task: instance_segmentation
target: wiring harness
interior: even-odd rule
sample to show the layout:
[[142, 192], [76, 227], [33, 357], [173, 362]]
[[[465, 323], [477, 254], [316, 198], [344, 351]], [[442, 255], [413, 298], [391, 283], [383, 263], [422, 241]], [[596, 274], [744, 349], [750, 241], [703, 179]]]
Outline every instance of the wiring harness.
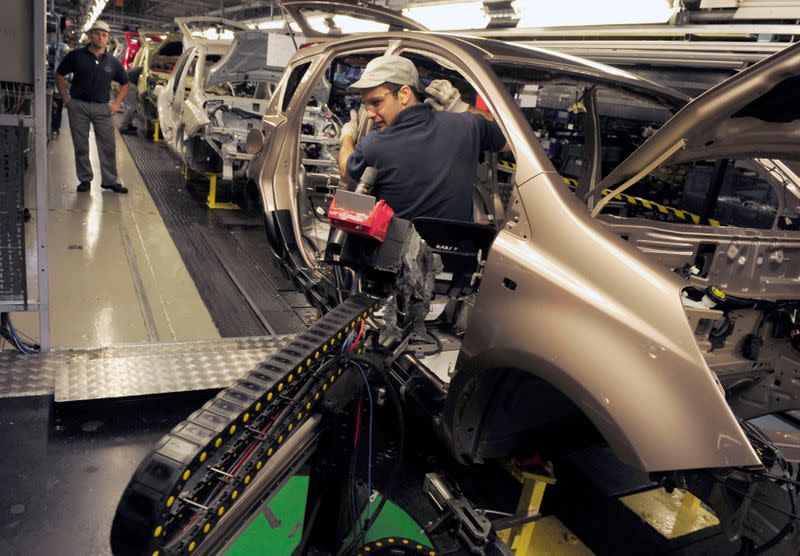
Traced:
[[13, 325], [9, 314], [5, 312], [0, 313], [0, 335], [4, 340], [9, 342], [18, 351], [23, 354], [32, 354], [40, 352], [40, 345], [36, 343], [19, 332], [16, 329]]

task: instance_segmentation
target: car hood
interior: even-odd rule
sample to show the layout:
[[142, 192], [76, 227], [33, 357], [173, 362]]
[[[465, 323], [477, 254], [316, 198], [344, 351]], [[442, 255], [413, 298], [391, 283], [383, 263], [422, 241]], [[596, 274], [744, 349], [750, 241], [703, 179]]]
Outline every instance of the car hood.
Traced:
[[303, 0], [281, 0], [280, 4], [282, 9], [291, 16], [301, 29], [303, 35], [308, 39], [337, 37], [345, 35], [334, 26], [329, 28], [327, 32], [318, 30], [310, 23], [309, 18], [320, 16], [333, 23], [333, 16], [347, 16], [359, 20], [387, 24], [389, 31], [407, 30], [416, 31], [428, 31], [427, 27], [412, 19], [405, 16], [398, 11], [358, 1], [332, 0], [307, 1]]
[[721, 83], [690, 102], [608, 175], [595, 189], [615, 188], [616, 194], [637, 182], [636, 177], [644, 174], [659, 165], [708, 158], [731, 157], [757, 157], [791, 159], [800, 159], [800, 43], [790, 46]]
[[277, 34], [267, 34], [261, 31], [241, 31], [236, 33], [234, 41], [231, 47], [222, 59], [209, 70], [206, 79], [206, 88], [224, 82], [257, 81], [267, 81], [278, 82], [289, 60], [296, 50], [292, 39], [288, 36]]

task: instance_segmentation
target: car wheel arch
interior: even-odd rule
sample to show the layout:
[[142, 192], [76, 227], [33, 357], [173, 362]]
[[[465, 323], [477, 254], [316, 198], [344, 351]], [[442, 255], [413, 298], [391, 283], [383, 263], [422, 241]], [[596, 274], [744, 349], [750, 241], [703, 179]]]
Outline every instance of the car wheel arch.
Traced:
[[[565, 430], [580, 434], [580, 439], [572, 434], [571, 439], [576, 442], [569, 448], [578, 449], [588, 442], [597, 442], [601, 438], [611, 445], [610, 439], [602, 435], [588, 414], [565, 393], [563, 388], [548, 380], [533, 365], [529, 368], [507, 367], [484, 369], [469, 373], [458, 372], [451, 383], [442, 416], [443, 435], [454, 456], [460, 461], [480, 463], [486, 460], [514, 456], [540, 454], [553, 454], [566, 448], [557, 438]], [[625, 442], [621, 443], [617, 434], [617, 441], [612, 446], [619, 457], [629, 461], [636, 461], [635, 450]]]

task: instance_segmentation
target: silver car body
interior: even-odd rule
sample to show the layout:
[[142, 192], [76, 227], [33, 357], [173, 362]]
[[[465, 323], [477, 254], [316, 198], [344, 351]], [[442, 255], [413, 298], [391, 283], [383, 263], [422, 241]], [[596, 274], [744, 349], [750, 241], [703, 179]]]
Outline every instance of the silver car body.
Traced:
[[[236, 30], [234, 41], [191, 38], [185, 56], [186, 61], [180, 75], [174, 75], [164, 89], [162, 127], [166, 141], [192, 169], [198, 172], [220, 173], [223, 179], [232, 180], [243, 176], [251, 156], [243, 149], [248, 131], [259, 124], [270, 97], [287, 61], [295, 49], [291, 37], [248, 30]], [[188, 91], [182, 104], [178, 93], [181, 89]]]
[[[504, 64], [544, 72], [550, 80], [576, 79], [636, 95], [682, 104], [681, 95], [616, 69], [554, 52], [476, 39], [410, 32], [357, 36], [302, 49], [293, 58], [264, 117], [261, 136], [250, 141], [254, 151], [263, 144], [249, 172], [261, 191], [273, 251], [299, 268], [320, 268], [309, 234], [309, 203], [304, 197], [309, 171], [297, 149], [303, 142], [300, 131], [311, 98], [331, 61], [349, 54], [375, 55], [391, 53], [432, 60], [473, 87], [498, 121], [513, 151], [515, 162], [510, 200], [493, 221], [499, 230], [492, 245], [441, 416], [440, 432], [456, 457], [473, 461], [508, 455], [510, 440], [538, 418], [537, 407], [503, 389], [502, 381], [528, 379], [552, 387], [582, 411], [622, 460], [648, 471], [657, 471], [759, 465], [759, 461], [726, 398], [726, 387], [738, 382], [732, 377], [744, 367], [800, 373], [800, 355], [783, 339], [769, 339], [761, 360], [755, 363], [740, 356], [741, 339], [757, 315], [741, 311], [739, 332], [720, 350], [709, 349], [705, 334], [698, 332], [701, 321], [717, 321], [724, 313], [715, 306], [700, 308], [685, 299], [687, 285], [721, 284], [732, 294], [751, 295], [743, 282], [726, 280], [729, 265], [713, 262], [705, 277], [687, 280], [674, 271], [684, 263], [691, 263], [703, 237], [716, 246], [715, 257], [727, 261], [726, 235], [754, 245], [762, 241], [793, 254], [800, 240], [796, 231], [702, 228], [680, 223], [618, 218], [606, 213], [594, 218], [585, 199], [602, 198], [606, 185], [668, 160], [664, 153], [681, 139], [690, 146], [710, 129], [703, 120], [737, 104], [730, 91], [749, 90], [755, 98], [785, 77], [798, 75], [800, 45], [749, 69], [683, 109], [675, 120], [686, 124], [674, 132], [672, 122], [645, 142], [644, 148], [602, 180], [599, 156], [583, 172], [584, 179], [572, 193], [551, 162], [508, 86], [515, 77], [500, 78], [495, 68]], [[776, 149], [733, 139], [725, 144], [770, 175], [774, 168], [782, 177], [774, 185], [784, 196], [779, 215], [796, 205], [798, 178], [779, 162], [751, 158], [797, 155], [797, 147]], [[783, 266], [784, 284], [761, 281], [759, 295], [771, 299], [800, 297], [796, 261]], [[748, 418], [775, 406], [767, 402], [743, 412]], [[798, 393], [788, 393], [789, 405], [798, 407]], [[718, 156], [729, 152], [721, 150], [699, 154]], [[796, 120], [782, 129], [798, 129]], [[761, 276], [753, 269], [751, 283]]]

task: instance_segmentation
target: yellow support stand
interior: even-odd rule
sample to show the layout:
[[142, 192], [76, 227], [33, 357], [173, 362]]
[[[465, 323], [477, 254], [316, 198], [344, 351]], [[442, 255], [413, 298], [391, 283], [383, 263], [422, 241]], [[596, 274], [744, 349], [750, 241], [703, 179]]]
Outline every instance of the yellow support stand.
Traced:
[[[522, 490], [516, 511], [516, 516], [530, 515], [539, 512], [546, 486], [551, 484], [555, 484], [556, 480], [551, 474], [546, 475], [533, 473], [522, 470], [515, 462], [506, 466], [513, 476], [522, 483]], [[537, 523], [533, 521], [520, 526], [498, 532], [498, 536], [512, 549], [517, 556], [527, 556], [531, 547], [533, 535]]]
[[213, 209], [238, 210], [240, 207], [233, 203], [216, 203], [217, 175], [214, 173], [207, 173], [205, 174], [209, 181], [209, 192], [207, 200], [207, 204], [208, 208]]
[[619, 498], [621, 502], [631, 511], [667, 539], [673, 539], [696, 532], [709, 527], [719, 525], [719, 519], [702, 505], [700, 499], [687, 490], [675, 489], [671, 492], [667, 492], [664, 488], [661, 487]]
[[155, 118], [154, 123], [154, 131], [153, 140], [155, 143], [159, 142], [159, 131], [160, 133], [159, 124], [159, 120]]

